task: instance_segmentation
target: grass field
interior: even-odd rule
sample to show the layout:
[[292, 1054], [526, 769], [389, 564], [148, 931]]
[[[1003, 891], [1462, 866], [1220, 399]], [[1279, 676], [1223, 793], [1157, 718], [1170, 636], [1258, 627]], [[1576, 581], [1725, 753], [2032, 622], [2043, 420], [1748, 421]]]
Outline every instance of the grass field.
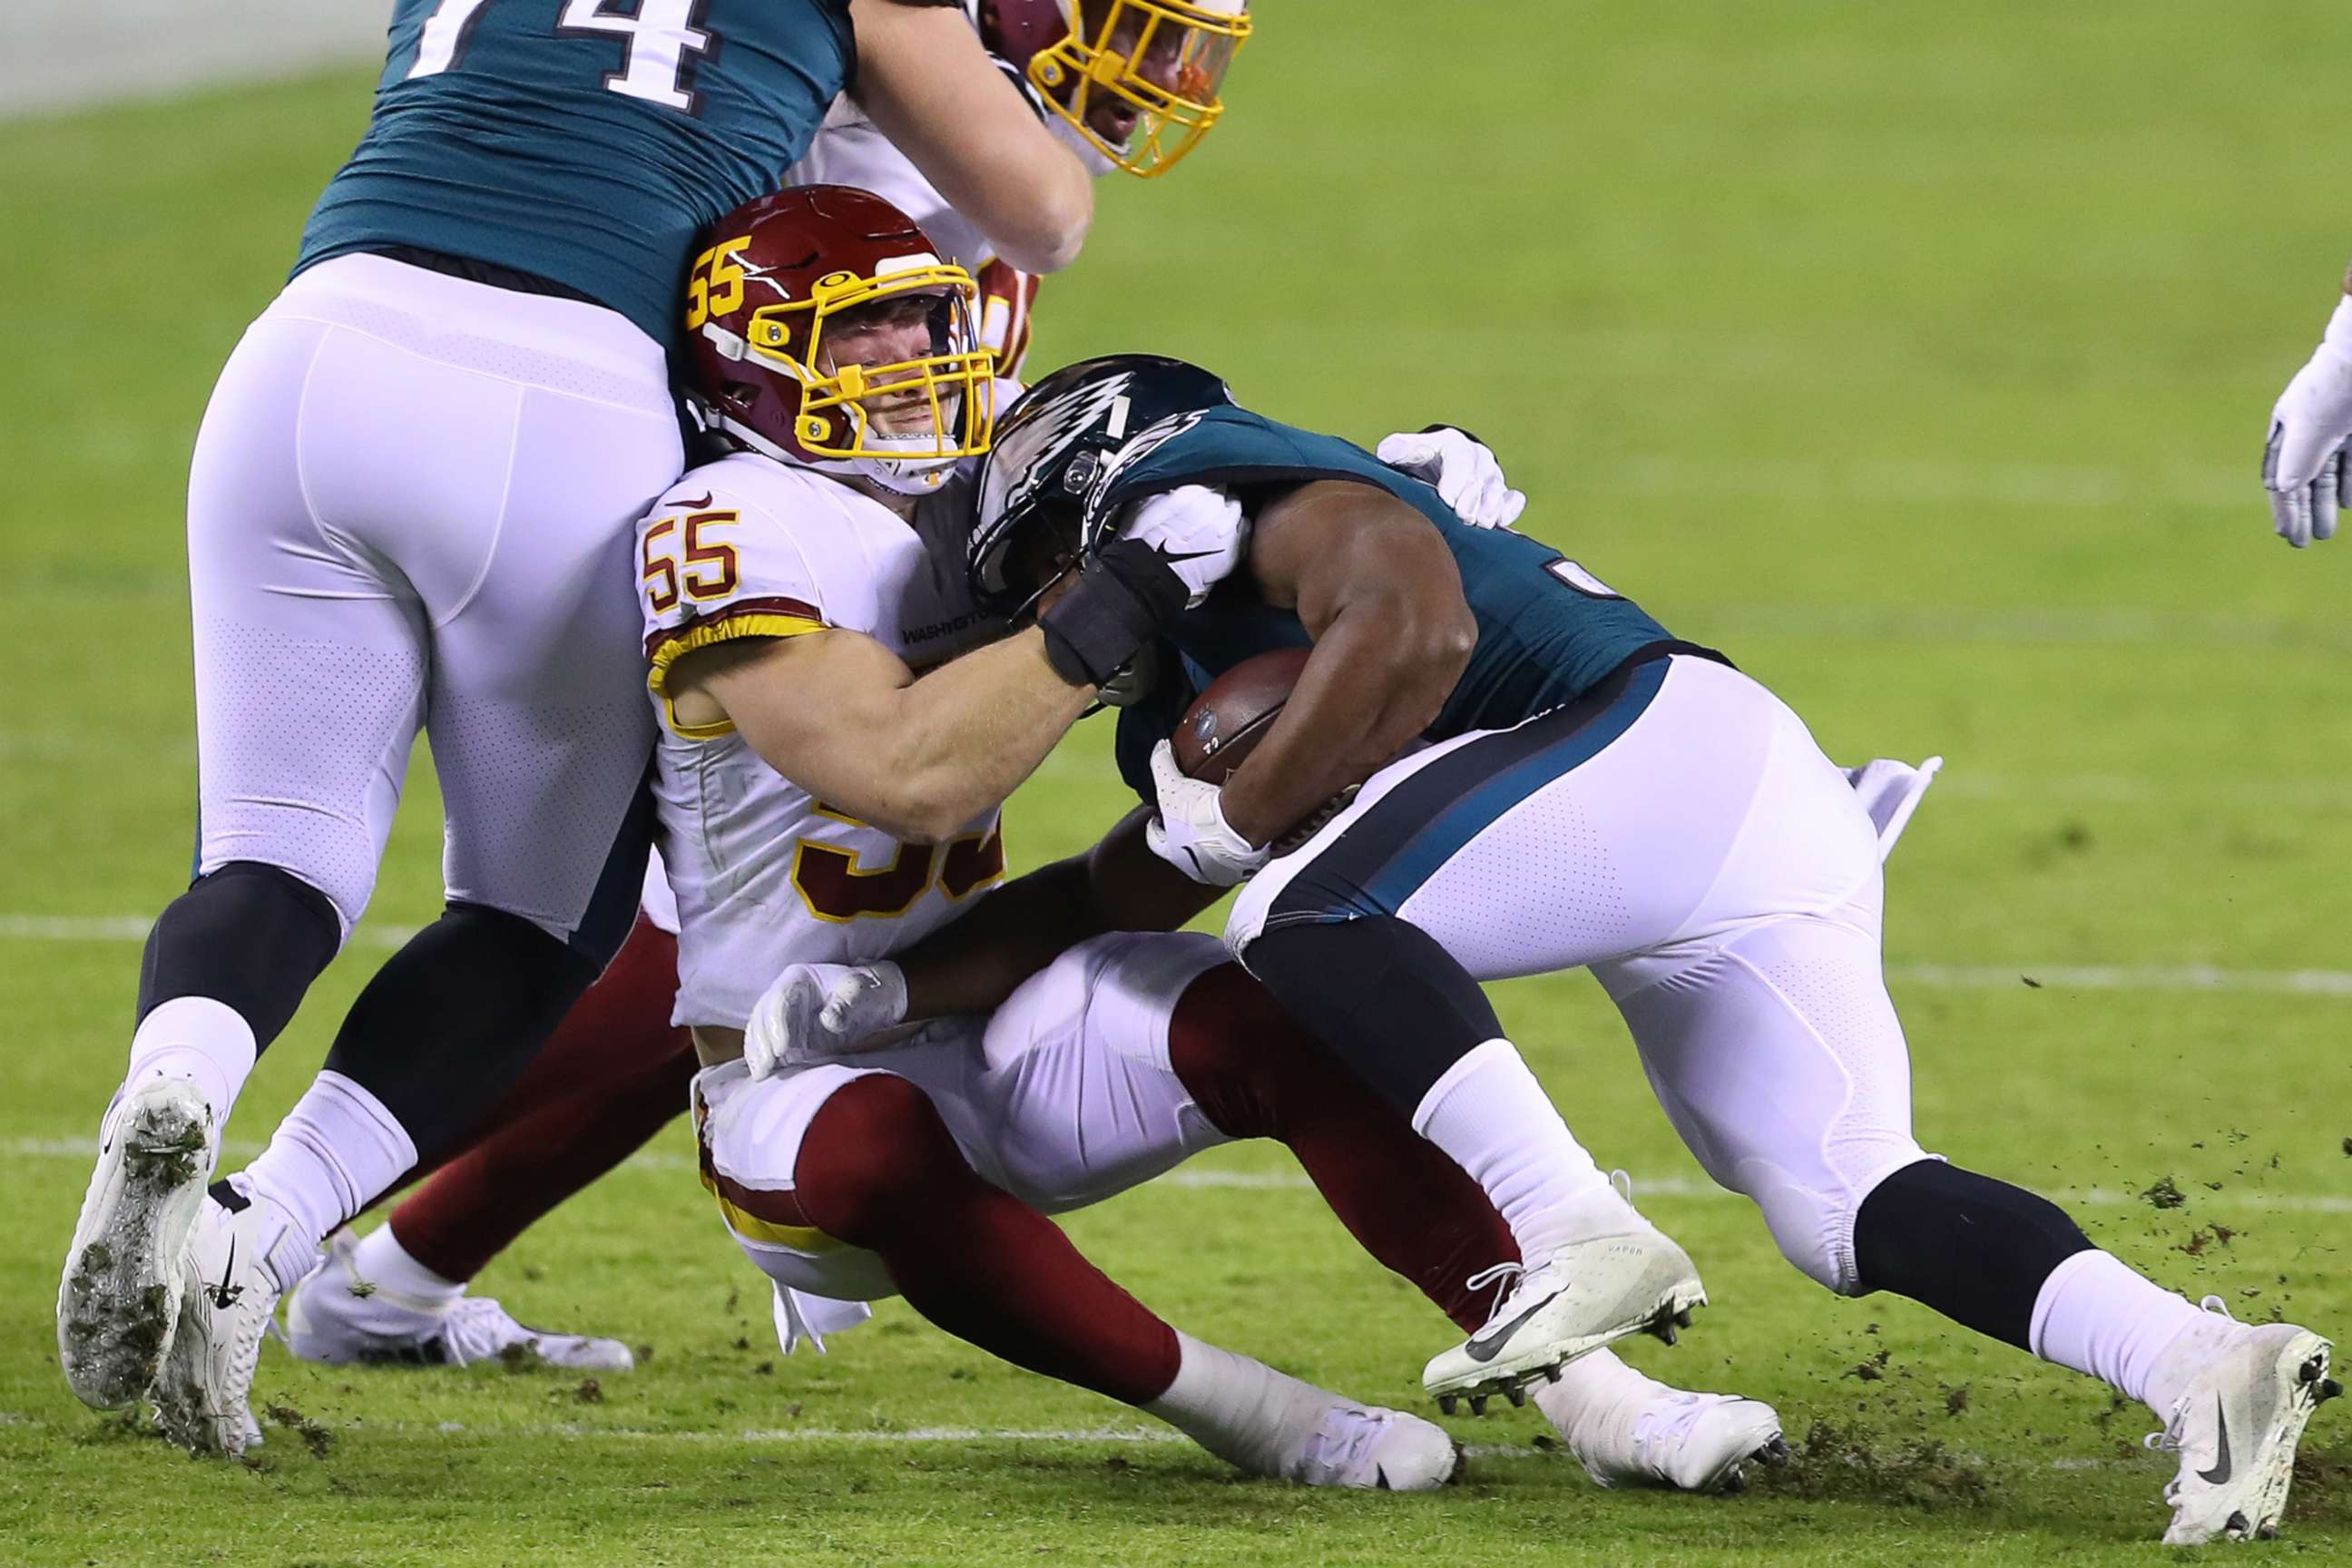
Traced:
[[[1046, 289], [1039, 361], [1138, 346], [1198, 356], [1269, 411], [1365, 438], [1443, 416], [1480, 430], [1535, 499], [1527, 522], [1783, 692], [1836, 755], [1951, 758], [1892, 868], [1888, 956], [1915, 1047], [1919, 1130], [1927, 1146], [2065, 1196], [2105, 1245], [2241, 1312], [2352, 1331], [2352, 962], [2344, 952], [2352, 837], [2352, 726], [2345, 694], [2352, 543], [2294, 557], [2271, 539], [2252, 473], [2265, 408], [2323, 320], [2352, 234], [2345, 191], [2352, 16], [2329, 4], [1601, 5], [1278, 0], [1234, 76], [1230, 122], [1171, 180], [1110, 186], [1086, 259]], [[1570, 1119], [1701, 1259], [1717, 1304], [1680, 1348], [1633, 1352], [1663, 1375], [1775, 1400], [1801, 1461], [1736, 1500], [1603, 1493], [1538, 1442], [1532, 1412], [1452, 1424], [1477, 1447], [1471, 1482], [1437, 1497], [1333, 1496], [1235, 1479], [1111, 1404], [1005, 1369], [891, 1306], [822, 1359], [777, 1357], [761, 1290], [694, 1184], [681, 1129], [525, 1238], [482, 1282], [530, 1321], [614, 1332], [651, 1350], [642, 1372], [593, 1387], [550, 1373], [327, 1373], [265, 1353], [257, 1394], [288, 1420], [247, 1468], [203, 1468], [72, 1403], [55, 1367], [51, 1301], [98, 1113], [121, 1067], [142, 927], [184, 878], [194, 789], [179, 487], [212, 374], [284, 272], [303, 212], [364, 121], [367, 79], [354, 75], [0, 129], [0, 470], [10, 481], [0, 581], [19, 694], [0, 720], [0, 1560], [29, 1563], [2105, 1563], [2155, 1560], [2164, 1465], [2137, 1448], [2144, 1414], [1896, 1300], [1834, 1300], [1784, 1266], [1748, 1206], [1706, 1186], [1650, 1100], [1615, 1016], [1580, 977], [1503, 986], [1498, 1001]], [[1176, 1322], [1365, 1398], [1408, 1405], [1445, 1326], [1353, 1249], [1275, 1151], [1242, 1149], [1069, 1222], [1082, 1246]], [[260, 1069], [230, 1134], [249, 1152], [308, 1077], [389, 931], [436, 910], [437, 805], [420, 771], [368, 924]], [[1081, 732], [1021, 795], [1009, 819], [1017, 860], [1068, 852], [1117, 809], [1097, 733]], [[2256, 1552], [2323, 1562], [2352, 1552], [2352, 1426], [2339, 1405], [2315, 1421], [2286, 1540]], [[2169, 1175], [2188, 1201], [2165, 1210], [2136, 1195]]]

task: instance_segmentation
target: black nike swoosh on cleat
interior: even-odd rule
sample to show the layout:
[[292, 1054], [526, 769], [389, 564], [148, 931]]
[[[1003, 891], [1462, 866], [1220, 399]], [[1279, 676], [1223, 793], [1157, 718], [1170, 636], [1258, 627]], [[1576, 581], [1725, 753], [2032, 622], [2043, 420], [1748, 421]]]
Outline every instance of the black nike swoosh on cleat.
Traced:
[[214, 1308], [225, 1311], [233, 1306], [245, 1291], [243, 1286], [232, 1286], [229, 1282], [233, 1277], [236, 1244], [233, 1236], [219, 1284], [205, 1288]]
[[2199, 1471], [2200, 1478], [2210, 1484], [2218, 1486], [2228, 1483], [2232, 1474], [2232, 1461], [2226, 1422], [2226, 1413], [2217, 1394], [2215, 1399], [2220, 1450], [2218, 1461], [2212, 1468]]
[[1492, 1360], [1521, 1325], [1561, 1293], [1554, 1291], [1521, 1313], [1499, 1330], [1482, 1333], [1470, 1339], [1464, 1347], [1466, 1353], [1475, 1361], [1482, 1363]]

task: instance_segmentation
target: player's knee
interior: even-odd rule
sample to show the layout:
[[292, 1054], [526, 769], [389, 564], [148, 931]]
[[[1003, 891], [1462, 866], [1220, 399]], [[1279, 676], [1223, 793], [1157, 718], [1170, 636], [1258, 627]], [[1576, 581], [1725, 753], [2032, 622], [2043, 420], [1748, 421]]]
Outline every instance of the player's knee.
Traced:
[[1860, 1194], [1838, 1189], [1827, 1190], [1801, 1182], [1786, 1171], [1748, 1172], [1739, 1188], [1758, 1205], [1781, 1256], [1814, 1281], [1843, 1296], [1860, 1293], [1851, 1239]]
[[[323, 902], [335, 923], [339, 943], [358, 922], [371, 900], [377, 872], [378, 849], [365, 825], [336, 818], [321, 821], [318, 813], [302, 809], [289, 826], [270, 822], [215, 824], [207, 815], [204, 842], [199, 847], [200, 882], [231, 873], [268, 872]], [[230, 856], [218, 851], [229, 845], [243, 852]]]
[[873, 1246], [909, 1216], [956, 1186], [978, 1179], [925, 1092], [911, 1081], [887, 1073], [859, 1075], [833, 1092], [811, 1120], [794, 1163], [795, 1192], [804, 1214], [824, 1234], [854, 1245]]
[[1283, 1106], [1297, 1079], [1322, 1053], [1313, 1040], [1262, 985], [1236, 964], [1223, 964], [1203, 973], [1186, 988], [1170, 1020], [1168, 1045], [1170, 1066], [1201, 1110], [1219, 1131], [1234, 1138], [1279, 1137]]

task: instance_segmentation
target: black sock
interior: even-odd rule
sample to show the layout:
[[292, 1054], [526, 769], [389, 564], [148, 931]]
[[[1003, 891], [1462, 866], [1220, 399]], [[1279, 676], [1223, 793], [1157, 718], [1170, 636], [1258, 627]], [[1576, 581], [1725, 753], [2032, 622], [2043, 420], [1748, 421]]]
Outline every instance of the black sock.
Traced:
[[475, 1131], [600, 971], [598, 962], [519, 916], [473, 906], [452, 905], [388, 961], [357, 998], [324, 1064], [365, 1087], [409, 1133], [424, 1163], [448, 1152]]
[[1969, 1328], [2030, 1351], [2030, 1325], [2042, 1286], [2062, 1261], [2094, 1246], [2067, 1214], [2047, 1200], [2021, 1188], [1937, 1161], [1922, 1161], [1894, 1173], [1869, 1194], [1857, 1212], [1853, 1239], [1860, 1293], [1885, 1289], [1920, 1302]]
[[1289, 1014], [1318, 1037], [1325, 1047], [1409, 1120], [1428, 1092], [1454, 1064], [1478, 1046], [1504, 1035], [1483, 989], [1438, 942], [1417, 926], [1391, 916], [1371, 916], [1342, 921], [1287, 924], [1263, 933], [1248, 945], [1242, 962]]
[[135, 1016], [140, 1022], [163, 1003], [192, 994], [219, 1001], [237, 1013], [254, 1032], [257, 1051], [265, 1048], [283, 1031], [310, 984], [340, 949], [341, 928], [334, 907], [322, 892], [276, 867], [242, 861], [230, 863], [199, 879], [163, 910], [146, 939]]

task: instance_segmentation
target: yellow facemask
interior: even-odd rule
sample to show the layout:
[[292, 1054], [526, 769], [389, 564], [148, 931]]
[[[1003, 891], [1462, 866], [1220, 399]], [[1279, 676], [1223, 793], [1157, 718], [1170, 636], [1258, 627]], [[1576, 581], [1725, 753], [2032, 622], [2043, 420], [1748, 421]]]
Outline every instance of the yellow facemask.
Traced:
[[[1112, 0], [1102, 21], [1089, 27], [1082, 0], [1072, 0], [1073, 25], [1067, 37], [1031, 57], [1027, 73], [1051, 109], [1111, 163], [1146, 179], [1164, 173], [1188, 153], [1224, 112], [1218, 92], [1232, 58], [1253, 31], [1245, 0]], [[1134, 110], [1137, 123], [1123, 141], [1114, 142], [1089, 124], [1089, 113], [1110, 102]]]
[[[993, 426], [994, 355], [979, 343], [972, 313], [978, 291], [967, 270], [950, 264], [929, 262], [872, 279], [844, 271], [819, 279], [812, 299], [766, 306], [753, 312], [746, 329], [747, 352], [795, 380], [803, 392], [793, 428], [801, 446], [813, 455], [828, 458], [877, 458], [920, 464], [987, 452]], [[824, 337], [827, 323], [849, 312], [895, 297], [937, 295], [950, 314], [943, 345], [925, 356], [885, 363], [828, 366]], [[875, 428], [866, 400], [919, 391], [929, 406], [929, 433], [888, 435]]]

